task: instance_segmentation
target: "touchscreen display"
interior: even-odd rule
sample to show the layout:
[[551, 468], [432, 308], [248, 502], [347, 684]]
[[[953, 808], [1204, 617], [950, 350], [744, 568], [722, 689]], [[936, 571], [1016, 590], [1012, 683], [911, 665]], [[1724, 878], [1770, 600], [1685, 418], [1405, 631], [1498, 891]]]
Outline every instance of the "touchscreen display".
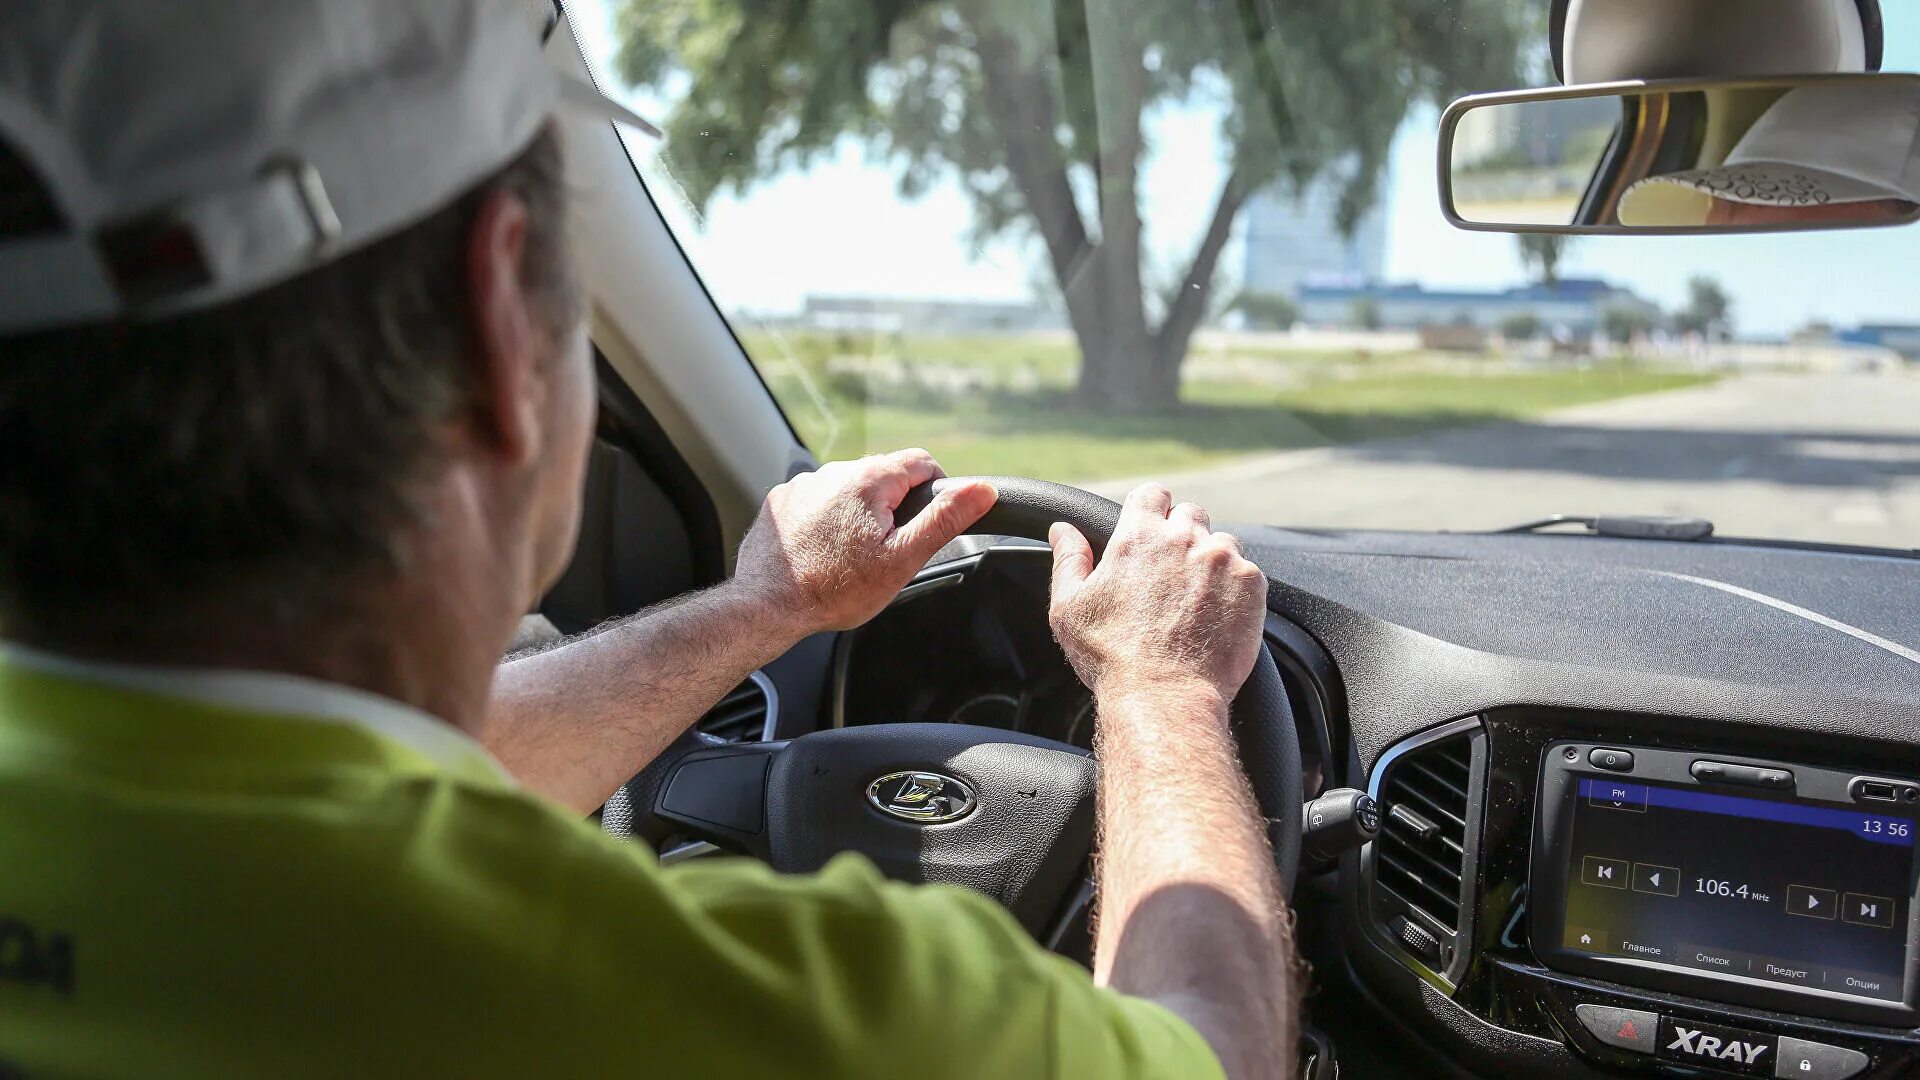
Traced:
[[1903, 1000], [1909, 902], [1914, 874], [1915, 822], [1911, 818], [1784, 798], [1748, 797], [1686, 786], [1580, 777], [1572, 822], [1563, 944], [1568, 950], [1781, 985], [1894, 1002]]

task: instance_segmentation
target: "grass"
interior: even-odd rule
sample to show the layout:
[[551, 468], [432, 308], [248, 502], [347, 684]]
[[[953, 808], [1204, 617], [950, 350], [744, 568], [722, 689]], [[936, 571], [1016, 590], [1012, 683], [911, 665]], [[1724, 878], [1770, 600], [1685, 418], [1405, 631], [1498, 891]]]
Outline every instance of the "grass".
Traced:
[[1184, 470], [1259, 452], [1409, 435], [1443, 428], [1525, 418], [1574, 405], [1701, 384], [1715, 376], [1648, 367], [1622, 359], [1525, 367], [1497, 357], [1476, 359], [1434, 354], [1295, 353], [1257, 348], [1190, 356], [1181, 408], [1165, 415], [1114, 415], [1073, 407], [1069, 393], [1079, 357], [1065, 337], [870, 337], [801, 332], [747, 340], [748, 347], [802, 436], [824, 460], [910, 445], [927, 446], [952, 473], [1010, 473], [1077, 482]]

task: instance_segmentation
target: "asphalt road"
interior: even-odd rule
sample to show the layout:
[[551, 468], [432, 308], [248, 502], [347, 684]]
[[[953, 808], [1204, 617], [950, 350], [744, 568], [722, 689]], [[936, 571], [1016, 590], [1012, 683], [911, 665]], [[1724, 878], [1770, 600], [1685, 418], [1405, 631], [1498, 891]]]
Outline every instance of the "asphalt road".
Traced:
[[[1723, 535], [1777, 537], [1907, 548], [1920, 547], [1920, 373], [1895, 371], [1883, 374], [1747, 374], [1708, 386], [1623, 399], [1561, 411], [1536, 420], [1450, 430], [1416, 437], [1264, 455], [1193, 473], [1161, 477], [1179, 498], [1201, 503], [1220, 521], [1255, 521], [1288, 526], [1476, 530], [1496, 528], [1556, 513], [1652, 513], [1707, 517]], [[1120, 480], [1087, 485], [1115, 498], [1136, 481]]]

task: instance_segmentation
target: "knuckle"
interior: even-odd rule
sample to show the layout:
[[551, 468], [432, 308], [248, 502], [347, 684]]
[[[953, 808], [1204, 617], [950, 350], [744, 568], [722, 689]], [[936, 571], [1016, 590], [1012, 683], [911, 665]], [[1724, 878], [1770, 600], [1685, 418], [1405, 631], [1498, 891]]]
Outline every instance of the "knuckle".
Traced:
[[1215, 544], [1199, 545], [1196, 550], [1209, 568], [1216, 570], [1226, 570], [1232, 567], [1237, 557], [1236, 553], [1225, 547]]

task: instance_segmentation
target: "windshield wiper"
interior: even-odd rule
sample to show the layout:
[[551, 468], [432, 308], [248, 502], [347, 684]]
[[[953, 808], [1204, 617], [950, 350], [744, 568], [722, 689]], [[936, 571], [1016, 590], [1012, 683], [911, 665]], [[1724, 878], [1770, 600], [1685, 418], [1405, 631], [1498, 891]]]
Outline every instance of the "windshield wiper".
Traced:
[[1696, 517], [1649, 515], [1599, 515], [1591, 516], [1556, 514], [1544, 518], [1491, 531], [1498, 533], [1531, 533], [1562, 525], [1577, 525], [1585, 527], [1591, 534], [1606, 537], [1652, 540], [1697, 541], [1713, 535], [1714, 526], [1711, 521]]

